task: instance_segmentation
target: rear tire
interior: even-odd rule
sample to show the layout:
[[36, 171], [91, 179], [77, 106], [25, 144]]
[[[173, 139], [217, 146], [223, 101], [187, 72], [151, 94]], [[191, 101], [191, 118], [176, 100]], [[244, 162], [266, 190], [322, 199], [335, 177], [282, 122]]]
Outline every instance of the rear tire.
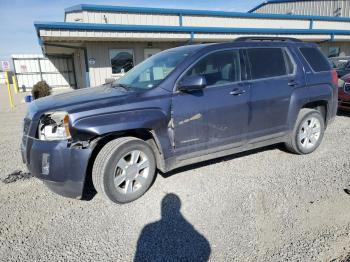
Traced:
[[285, 144], [287, 149], [293, 153], [300, 154], [300, 155], [312, 153], [314, 151], [318, 148], [323, 138], [325, 128], [324, 119], [320, 112], [316, 110], [312, 109], [301, 109], [299, 114], [293, 131], [290, 135], [289, 140]]
[[142, 196], [150, 187], [155, 176], [156, 170], [156, 164], [154, 154], [150, 146], [143, 140], [132, 137], [121, 137], [107, 143], [98, 154], [93, 165], [92, 176], [93, 185], [94, 185], [97, 192], [102, 194], [104, 198], [116, 203], [127, 203], [135, 200]]

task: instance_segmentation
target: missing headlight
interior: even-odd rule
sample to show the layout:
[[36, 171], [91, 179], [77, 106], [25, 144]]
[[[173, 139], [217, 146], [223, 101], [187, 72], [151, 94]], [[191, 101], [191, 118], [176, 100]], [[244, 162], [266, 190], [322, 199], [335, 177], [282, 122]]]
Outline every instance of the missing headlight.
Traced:
[[69, 117], [67, 113], [65, 112], [51, 112], [53, 113], [48, 113], [44, 114], [40, 121], [38, 133], [40, 141], [41, 140], [63, 140], [68, 139], [72, 136], [70, 136], [69, 125]]

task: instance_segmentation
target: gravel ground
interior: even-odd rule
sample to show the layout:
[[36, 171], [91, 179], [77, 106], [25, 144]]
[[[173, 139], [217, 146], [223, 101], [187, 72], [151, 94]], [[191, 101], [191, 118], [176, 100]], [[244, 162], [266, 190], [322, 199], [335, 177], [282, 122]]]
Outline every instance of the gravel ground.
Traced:
[[[64, 198], [52, 193], [36, 178], [22, 179], [12, 183], [0, 183], [0, 260], [5, 261], [122, 261], [143, 260], [158, 261], [171, 260], [176, 255], [181, 259], [184, 254], [192, 256], [192, 260], [233, 261], [349, 261], [350, 245], [350, 196], [343, 191], [350, 184], [350, 115], [341, 114], [327, 131], [321, 146], [315, 153], [305, 156], [287, 154], [281, 146], [269, 147], [188, 167], [164, 176], [158, 175], [155, 185], [140, 199], [127, 205], [117, 205], [107, 202], [97, 195], [90, 201], [81, 201]], [[21, 134], [21, 122], [26, 110], [26, 105], [20, 102], [23, 95], [16, 95], [16, 108], [10, 112], [4, 87], [0, 87], [0, 120], [2, 124], [0, 130], [0, 179], [4, 179], [7, 175], [16, 170], [26, 170], [20, 159], [19, 147]]]

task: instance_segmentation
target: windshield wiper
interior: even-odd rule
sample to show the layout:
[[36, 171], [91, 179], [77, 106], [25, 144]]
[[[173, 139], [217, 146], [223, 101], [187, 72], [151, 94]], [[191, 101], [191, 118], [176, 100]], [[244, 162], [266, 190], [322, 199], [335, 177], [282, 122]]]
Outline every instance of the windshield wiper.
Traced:
[[129, 85], [118, 83], [117, 84], [113, 84], [110, 86], [115, 88], [116, 87], [121, 87], [127, 91], [129, 91], [132, 87]]

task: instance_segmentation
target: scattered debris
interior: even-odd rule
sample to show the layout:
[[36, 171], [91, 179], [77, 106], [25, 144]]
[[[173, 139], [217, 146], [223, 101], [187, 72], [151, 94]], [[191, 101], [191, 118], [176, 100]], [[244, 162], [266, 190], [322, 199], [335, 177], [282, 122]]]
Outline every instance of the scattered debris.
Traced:
[[15, 171], [5, 177], [2, 181], [2, 182], [6, 184], [13, 183], [19, 180], [23, 180], [28, 179], [32, 177], [32, 174], [28, 172], [25, 172], [18, 170]]

